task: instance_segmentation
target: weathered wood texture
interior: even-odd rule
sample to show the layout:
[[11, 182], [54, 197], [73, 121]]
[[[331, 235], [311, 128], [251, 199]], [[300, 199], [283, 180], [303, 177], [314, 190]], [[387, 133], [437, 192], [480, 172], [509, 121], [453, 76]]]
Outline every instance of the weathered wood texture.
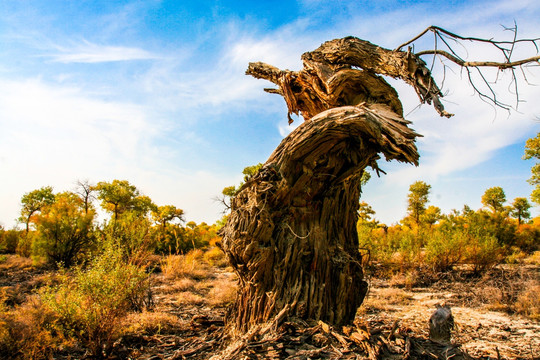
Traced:
[[387, 104], [397, 115], [402, 115], [402, 106], [397, 93], [379, 74], [403, 80], [414, 88], [422, 103], [433, 104], [439, 115], [449, 117], [453, 115], [445, 111], [440, 99], [442, 95], [424, 61], [411, 52], [395, 51], [382, 48], [367, 41], [352, 37], [346, 37], [325, 42], [316, 50], [304, 53], [302, 57], [304, 68], [299, 71], [282, 70], [261, 62], [250, 63], [246, 73], [255, 77], [268, 80], [278, 85], [279, 89], [264, 89], [269, 92], [280, 94], [285, 98], [289, 111], [289, 121], [292, 122], [290, 114], [302, 115], [306, 120], [327, 109], [347, 105], [357, 105], [363, 103]]
[[243, 186], [231, 201], [231, 213], [222, 231], [222, 247], [240, 279], [239, 294], [228, 318], [229, 329], [245, 333], [255, 325], [283, 316], [324, 321], [337, 326], [351, 322], [367, 291], [367, 284], [363, 278], [356, 228], [361, 176], [367, 165], [378, 170], [377, 161], [382, 154], [388, 160], [395, 160], [417, 164], [419, 156], [413, 141], [418, 134], [408, 128], [397, 93], [378, 73], [401, 78], [415, 87], [422, 101], [438, 103], [440, 93], [423, 62], [410, 53], [386, 50], [365, 41], [350, 37], [326, 42], [316, 50], [303, 55], [304, 68], [300, 71], [281, 70], [263, 63], [250, 63], [246, 74], [272, 81], [280, 87], [266, 91], [283, 95], [289, 110], [289, 121], [291, 113], [303, 115], [305, 121], [283, 140], [258, 173]]
[[306, 319], [322, 320], [334, 324], [345, 324], [352, 320], [366, 293], [367, 285], [363, 278], [356, 228], [361, 171], [367, 166], [375, 166], [381, 152], [388, 160], [395, 159], [416, 164], [418, 156], [413, 142], [416, 134], [406, 126], [407, 122], [383, 105], [366, 106], [348, 106], [328, 110], [303, 123], [282, 141], [258, 174], [245, 184], [230, 204], [232, 211], [223, 232], [222, 246], [240, 279], [240, 290], [230, 318], [234, 329], [245, 331], [256, 324], [268, 321], [285, 308], [288, 315]]

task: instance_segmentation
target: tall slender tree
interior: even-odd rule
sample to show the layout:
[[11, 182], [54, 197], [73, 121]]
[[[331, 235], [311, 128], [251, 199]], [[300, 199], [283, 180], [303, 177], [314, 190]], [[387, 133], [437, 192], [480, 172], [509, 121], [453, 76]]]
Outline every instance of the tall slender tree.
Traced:
[[518, 224], [522, 223], [523, 219], [529, 219], [531, 215], [529, 211], [529, 210], [531, 206], [527, 199], [525, 198], [519, 197], [514, 199], [514, 202], [513, 202], [511, 207], [510, 214], [514, 217], [518, 219]]
[[421, 216], [425, 213], [426, 209], [426, 205], [429, 200], [429, 193], [432, 186], [422, 181], [416, 181], [409, 187], [407, 212], [409, 216], [414, 222], [419, 227], [421, 223]]
[[92, 206], [92, 201], [96, 199], [94, 193], [96, 190], [96, 186], [91, 184], [90, 184], [89, 180], [77, 180], [76, 185], [77, 187], [75, 191], [81, 198], [83, 200], [85, 213], [88, 213]]

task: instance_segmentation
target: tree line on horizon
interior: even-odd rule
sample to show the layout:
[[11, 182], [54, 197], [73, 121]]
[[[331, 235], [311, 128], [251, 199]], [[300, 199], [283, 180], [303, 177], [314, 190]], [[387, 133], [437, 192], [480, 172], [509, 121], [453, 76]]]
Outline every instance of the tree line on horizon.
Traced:
[[374, 218], [375, 212], [367, 202], [360, 202], [358, 229], [360, 248], [366, 250], [374, 263], [382, 266], [386, 272], [393, 273], [397, 272], [406, 273], [412, 270], [422, 269], [437, 273], [448, 271], [459, 265], [468, 265], [473, 273], [480, 274], [503, 262], [517, 262], [539, 250], [540, 242], [540, 217], [531, 220], [530, 209], [531, 205], [526, 198], [515, 198], [511, 205], [506, 205], [506, 196], [502, 187], [493, 187], [486, 190], [481, 199], [483, 207], [475, 211], [465, 204], [461, 210], [453, 210], [448, 214], [443, 214], [436, 205], [428, 205], [431, 186], [423, 181], [417, 181], [410, 185], [407, 197], [407, 213], [400, 222], [389, 226], [380, 223]]
[[[173, 205], [157, 205], [126, 179], [92, 184], [87, 181], [78, 181], [75, 190], [55, 193], [52, 187], [47, 186], [25, 193], [21, 198], [21, 210], [18, 220], [25, 228], [6, 230], [0, 226], [0, 252], [14, 253], [56, 266], [69, 266], [86, 261], [106, 243], [114, 242], [126, 249], [132, 259], [135, 254], [180, 254], [193, 249], [213, 246], [219, 241], [218, 230], [226, 220], [226, 216], [213, 224], [186, 222], [184, 211]], [[431, 186], [422, 181], [417, 181], [409, 187], [407, 213], [398, 223], [388, 226], [377, 221], [372, 206], [360, 200], [358, 215], [358, 231], [361, 249], [369, 249], [372, 259], [387, 263], [389, 259], [401, 258], [399, 266], [426, 263], [438, 270], [444, 270], [462, 262], [477, 262], [476, 268], [487, 268], [511, 256], [519, 258], [538, 250], [540, 235], [540, 218], [530, 220], [530, 205], [528, 198], [518, 197], [510, 204], [506, 204], [506, 196], [502, 187], [493, 187], [486, 190], [481, 200], [484, 207], [474, 212], [468, 205], [444, 215], [436, 205], [428, 205]], [[528, 182], [535, 186], [530, 199], [540, 205], [540, 164], [536, 163], [531, 169], [532, 175]], [[540, 133], [526, 142], [524, 159], [540, 159]], [[241, 188], [242, 182], [238, 187], [230, 186], [223, 189], [221, 201], [228, 210], [229, 199]], [[101, 224], [97, 224], [96, 202], [111, 216]], [[263, 165], [259, 164], [244, 168], [244, 182], [248, 181]], [[369, 173], [363, 172], [362, 185], [369, 181]]]
[[[479, 274], [503, 262], [520, 262], [540, 249], [540, 217], [531, 219], [531, 204], [526, 197], [516, 197], [511, 204], [507, 204], [506, 194], [502, 188], [497, 186], [488, 188], [481, 197], [482, 208], [475, 211], [465, 204], [461, 210], [453, 210], [447, 214], [443, 214], [440, 208], [434, 205], [428, 205], [431, 186], [423, 181], [417, 181], [410, 185], [407, 197], [407, 212], [404, 218], [398, 223], [389, 226], [380, 223], [374, 218], [375, 212], [371, 206], [365, 202], [360, 202], [358, 228], [360, 249], [368, 252], [371, 260], [383, 267], [385, 271], [406, 273], [420, 268], [438, 273], [450, 270], [459, 265], [468, 265], [474, 273]], [[527, 181], [534, 187], [530, 197], [533, 203], [540, 205], [540, 162], [531, 167], [531, 178]], [[540, 159], [540, 133], [535, 137], [527, 140], [523, 159]]]
[[[19, 222], [25, 228], [6, 230], [0, 227], [0, 252], [14, 253], [56, 266], [69, 267], [74, 264], [85, 262], [93, 255], [99, 252], [103, 244], [113, 242], [127, 250], [130, 259], [137, 254], [142, 257], [149, 253], [160, 254], [175, 254], [184, 253], [192, 249], [205, 247], [217, 241], [217, 225], [197, 224], [192, 221], [186, 223], [184, 211], [173, 205], [158, 206], [148, 196], [141, 194], [140, 190], [125, 179], [91, 184], [87, 181], [78, 181], [76, 190], [55, 193], [50, 185], [26, 193], [22, 196]], [[98, 224], [96, 202], [111, 216], [101, 224]]]

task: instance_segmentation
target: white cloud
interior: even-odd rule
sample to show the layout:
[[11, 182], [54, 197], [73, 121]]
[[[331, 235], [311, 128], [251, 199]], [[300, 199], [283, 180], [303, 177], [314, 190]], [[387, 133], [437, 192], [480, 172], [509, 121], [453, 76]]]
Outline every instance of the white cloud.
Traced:
[[53, 61], [63, 63], [93, 63], [110, 62], [157, 59], [160, 57], [145, 50], [137, 48], [120, 46], [100, 45], [84, 40], [82, 42], [76, 45], [68, 47], [61, 46], [57, 46], [58, 53], [56, 54], [50, 55]]
[[[193, 121], [202, 115], [199, 110], [204, 109], [204, 117], [225, 113], [231, 110], [257, 111], [264, 107], [274, 112], [276, 103], [283, 100], [278, 96], [265, 93], [262, 88], [274, 86], [269, 82], [244, 75], [250, 61], [262, 61], [283, 68], [300, 69], [302, 65], [300, 60], [301, 50], [309, 42], [302, 34], [292, 38], [290, 27], [259, 38], [256, 34], [239, 31], [234, 24], [224, 24], [229, 34], [224, 43], [220, 44], [211, 57], [216, 60], [208, 65], [208, 59], [204, 59], [206, 66], [190, 66], [189, 70], [184, 69], [186, 59], [169, 59], [155, 63], [141, 78], [141, 85], [147, 93], [151, 94], [162, 109], [179, 110], [188, 115], [186, 121]], [[286, 119], [286, 113], [280, 113], [282, 119]], [[198, 61], [195, 57], [189, 61]]]
[[148, 141], [155, 132], [149, 125], [144, 109], [136, 105], [93, 99], [75, 88], [57, 87], [45, 84], [39, 80], [10, 81], [0, 80], [0, 91], [3, 95], [0, 99], [0, 171], [2, 175], [2, 192], [6, 197], [1, 210], [3, 219], [14, 217], [20, 197], [23, 193], [48, 184], [54, 185], [61, 184], [58, 190], [67, 190], [72, 182], [81, 177], [112, 176], [120, 165], [132, 163], [149, 148]]

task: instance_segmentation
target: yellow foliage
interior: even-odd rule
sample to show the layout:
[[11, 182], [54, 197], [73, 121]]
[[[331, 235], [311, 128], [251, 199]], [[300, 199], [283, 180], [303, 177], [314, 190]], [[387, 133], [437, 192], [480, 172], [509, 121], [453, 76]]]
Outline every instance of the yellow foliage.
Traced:
[[223, 267], [227, 266], [227, 263], [225, 255], [222, 250], [217, 247], [212, 247], [211, 249], [205, 252], [203, 256], [205, 261], [210, 265], [212, 266], [216, 266]]

